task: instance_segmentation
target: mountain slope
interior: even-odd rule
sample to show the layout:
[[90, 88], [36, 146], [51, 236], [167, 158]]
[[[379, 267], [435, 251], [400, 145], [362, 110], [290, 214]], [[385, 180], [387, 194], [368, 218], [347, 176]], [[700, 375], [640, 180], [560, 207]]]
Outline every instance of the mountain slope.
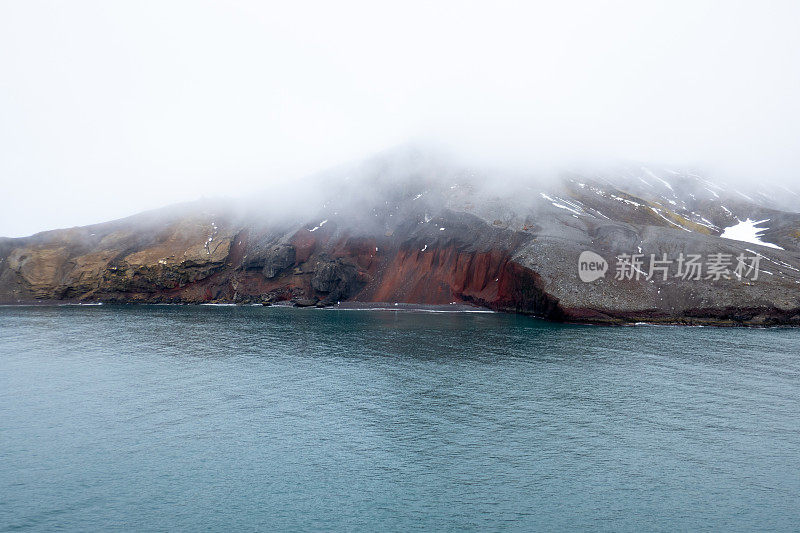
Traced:
[[[753, 192], [726, 188], [694, 172], [630, 166], [595, 174], [567, 172], [550, 179], [461, 166], [423, 152], [388, 155], [308, 179], [288, 200], [286, 191], [273, 191], [247, 201], [203, 201], [87, 227], [51, 231], [20, 239], [0, 239], [0, 301], [7, 303], [46, 301], [199, 302], [263, 302], [292, 301], [302, 305], [327, 305], [342, 301], [429, 304], [469, 303], [494, 309], [528, 313], [556, 320], [608, 323], [647, 322], [751, 325], [800, 323], [800, 216], [791, 210], [797, 199], [791, 191]], [[579, 257], [588, 250], [606, 261], [606, 274], [591, 281], [580, 280]], [[690, 256], [700, 256], [701, 275], [679, 271]], [[750, 242], [722, 238], [725, 233]]]

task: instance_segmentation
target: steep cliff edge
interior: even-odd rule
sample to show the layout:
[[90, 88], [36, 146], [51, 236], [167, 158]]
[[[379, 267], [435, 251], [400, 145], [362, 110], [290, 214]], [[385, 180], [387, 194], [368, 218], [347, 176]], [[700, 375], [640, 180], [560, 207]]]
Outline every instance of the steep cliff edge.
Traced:
[[[290, 216], [269, 216], [269, 202], [200, 202], [92, 226], [46, 232], [21, 239], [0, 239], [0, 303], [74, 301], [203, 303], [207, 302], [264, 303], [288, 301], [301, 305], [329, 305], [344, 301], [431, 304], [465, 303], [498, 310], [527, 313], [555, 320], [601, 323], [646, 322], [735, 325], [800, 324], [800, 216], [777, 201], [723, 190], [699, 176], [639, 168], [632, 176], [564, 176], [545, 184], [515, 180], [493, 186], [491, 177], [464, 168], [423, 165], [399, 170], [383, 161], [374, 161], [335, 179], [327, 177], [325, 195]], [[585, 251], [605, 262], [605, 274], [587, 281], [578, 271]], [[741, 228], [752, 220], [761, 223], [759, 232], [747, 242], [722, 238], [728, 228]], [[703, 272], [680, 275], [687, 256], [699, 256]], [[743, 256], [750, 262], [757, 257], [757, 271], [743, 271]], [[711, 262], [724, 256], [724, 268]]]

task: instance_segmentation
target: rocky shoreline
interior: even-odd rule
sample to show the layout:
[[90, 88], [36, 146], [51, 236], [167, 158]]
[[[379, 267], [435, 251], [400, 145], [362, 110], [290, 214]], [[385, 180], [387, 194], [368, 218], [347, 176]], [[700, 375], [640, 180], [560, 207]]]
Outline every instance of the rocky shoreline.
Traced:
[[611, 317], [607, 320], [581, 320], [561, 319], [529, 313], [494, 309], [465, 304], [435, 305], [389, 302], [343, 302], [329, 304], [319, 301], [299, 299], [273, 302], [232, 302], [228, 301], [194, 302], [150, 302], [117, 300], [99, 301], [89, 301], [39, 300], [0, 303], [0, 307], [46, 307], [59, 306], [91, 307], [104, 305], [119, 306], [137, 306], [141, 305], [247, 307], [273, 307], [291, 309], [314, 309], [362, 311], [419, 312], [442, 313], [506, 313], [519, 314], [555, 323], [579, 325], [621, 327], [640, 326], [709, 327], [781, 328], [795, 328], [800, 326], [796, 316], [800, 312], [789, 315], [766, 317], [761, 310], [753, 310], [743, 314], [741, 310], [732, 311], [730, 315], [721, 315], [715, 318], [698, 314], [677, 319], [648, 317], [635, 315], [629, 317], [623, 316]]

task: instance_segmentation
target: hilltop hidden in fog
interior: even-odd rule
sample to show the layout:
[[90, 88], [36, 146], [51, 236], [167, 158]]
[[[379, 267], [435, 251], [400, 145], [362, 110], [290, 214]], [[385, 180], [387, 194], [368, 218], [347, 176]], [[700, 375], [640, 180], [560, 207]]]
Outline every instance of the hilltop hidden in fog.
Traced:
[[[26, 238], [0, 240], [0, 300], [6, 303], [67, 302], [218, 303], [254, 303], [328, 306], [343, 302], [441, 305], [464, 304], [535, 315], [555, 320], [600, 323], [647, 322], [733, 325], [800, 324], [800, 215], [786, 208], [797, 197], [783, 189], [756, 194], [723, 187], [692, 171], [633, 166], [594, 174], [563, 173], [553, 180], [505, 179], [500, 172], [464, 166], [421, 151], [389, 153], [355, 166], [308, 179], [309, 188], [297, 199], [285, 191], [270, 191], [245, 202], [205, 200], [92, 226], [45, 232]], [[585, 281], [578, 258], [590, 251], [604, 269]]]

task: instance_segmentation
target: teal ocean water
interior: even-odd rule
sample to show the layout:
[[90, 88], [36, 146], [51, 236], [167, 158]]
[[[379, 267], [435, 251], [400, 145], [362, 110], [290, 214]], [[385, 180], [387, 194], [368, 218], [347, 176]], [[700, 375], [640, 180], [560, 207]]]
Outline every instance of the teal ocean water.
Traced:
[[800, 524], [800, 331], [790, 329], [759, 330], [658, 327], [606, 328], [556, 325], [511, 315], [263, 308], [259, 307], [102, 306], [98, 307], [0, 307], [0, 531], [395, 530], [798, 530]]

